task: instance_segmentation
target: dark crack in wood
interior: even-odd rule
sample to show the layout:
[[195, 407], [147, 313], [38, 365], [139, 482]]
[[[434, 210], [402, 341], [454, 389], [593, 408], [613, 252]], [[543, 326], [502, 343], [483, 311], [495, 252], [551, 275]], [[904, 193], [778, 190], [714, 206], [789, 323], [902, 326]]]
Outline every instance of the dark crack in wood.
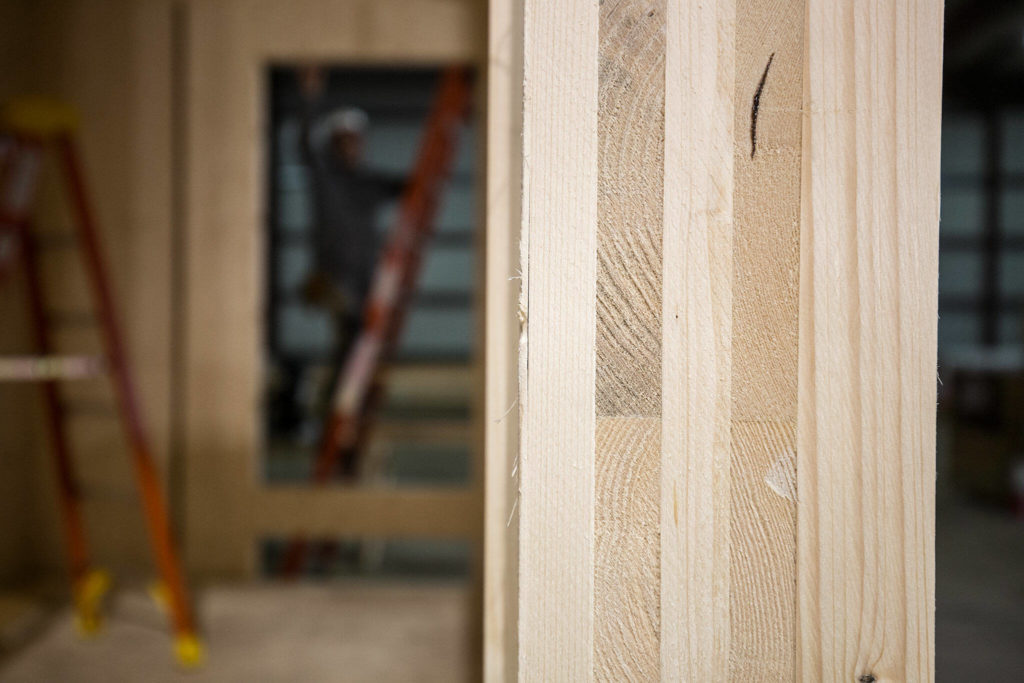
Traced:
[[760, 101], [770, 67], [774, 58], [774, 51], [770, 56], [753, 97], [751, 116], [751, 127], [750, 131], [751, 141], [751, 158], [753, 159], [756, 154], [757, 146], [757, 122], [760, 104]]

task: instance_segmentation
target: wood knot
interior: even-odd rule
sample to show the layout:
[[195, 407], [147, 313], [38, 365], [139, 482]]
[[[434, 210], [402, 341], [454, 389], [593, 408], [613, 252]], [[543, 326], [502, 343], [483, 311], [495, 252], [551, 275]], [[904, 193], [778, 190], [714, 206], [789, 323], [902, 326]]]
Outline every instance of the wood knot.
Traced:
[[875, 675], [868, 673], [870, 674], [866, 674], [860, 675], [857, 679], [858, 683], [876, 683], [877, 679]]

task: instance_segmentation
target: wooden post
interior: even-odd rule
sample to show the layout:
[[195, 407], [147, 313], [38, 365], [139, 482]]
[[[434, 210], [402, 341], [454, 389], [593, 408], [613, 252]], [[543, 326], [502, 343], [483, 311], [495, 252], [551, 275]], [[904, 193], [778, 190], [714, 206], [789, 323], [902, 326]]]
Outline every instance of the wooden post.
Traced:
[[[682, 680], [921, 681], [934, 679], [934, 435], [942, 2], [887, 0], [632, 0], [553, 3], [540, 0], [491, 0], [489, 239], [489, 288], [510, 277], [509, 242], [520, 238], [521, 310], [504, 294], [488, 296], [488, 383], [518, 366], [519, 431], [510, 435], [499, 411], [509, 399], [503, 385], [489, 386], [487, 664], [488, 680]], [[519, 358], [514, 358], [509, 321], [521, 316]], [[509, 204], [497, 189], [514, 186], [520, 171], [522, 194]], [[518, 160], [513, 171], [492, 158], [496, 152]], [[492, 89], [522, 93], [521, 107]], [[504, 495], [503, 477], [519, 482], [513, 495]]]

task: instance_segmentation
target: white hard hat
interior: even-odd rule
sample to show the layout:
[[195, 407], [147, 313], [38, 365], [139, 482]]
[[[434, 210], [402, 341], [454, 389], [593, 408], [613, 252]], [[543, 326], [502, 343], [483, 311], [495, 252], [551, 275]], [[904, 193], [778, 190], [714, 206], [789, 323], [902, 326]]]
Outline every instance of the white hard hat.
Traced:
[[363, 110], [356, 108], [345, 108], [336, 110], [325, 117], [325, 125], [330, 134], [343, 133], [361, 134], [364, 133], [368, 126], [368, 115]]
[[346, 107], [334, 111], [321, 117], [315, 124], [311, 133], [311, 143], [317, 149], [322, 149], [330, 143], [330, 139], [336, 134], [348, 133], [358, 135], [363, 134], [367, 129], [369, 120], [368, 116], [362, 109]]

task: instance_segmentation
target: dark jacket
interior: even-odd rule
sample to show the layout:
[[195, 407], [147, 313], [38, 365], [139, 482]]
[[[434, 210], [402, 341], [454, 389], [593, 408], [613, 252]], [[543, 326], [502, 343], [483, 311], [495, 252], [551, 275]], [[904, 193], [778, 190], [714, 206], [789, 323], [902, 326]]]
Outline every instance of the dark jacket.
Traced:
[[368, 292], [377, 263], [379, 246], [375, 226], [376, 213], [380, 205], [400, 195], [404, 187], [404, 179], [389, 177], [361, 167], [352, 167], [345, 164], [335, 155], [328, 144], [314, 149], [307, 124], [303, 126], [303, 143], [306, 162], [311, 173], [314, 215], [313, 237], [314, 261], [317, 270], [339, 288], [354, 306], [361, 307]]

